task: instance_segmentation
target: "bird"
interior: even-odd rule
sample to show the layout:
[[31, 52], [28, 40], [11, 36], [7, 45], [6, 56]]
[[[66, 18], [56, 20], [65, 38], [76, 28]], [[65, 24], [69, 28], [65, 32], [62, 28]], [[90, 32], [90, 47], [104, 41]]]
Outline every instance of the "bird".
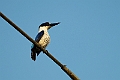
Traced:
[[[56, 25], [60, 24], [60, 22], [53, 23], [47, 22], [45, 22], [41, 24], [38, 29], [38, 33], [36, 37], [35, 36], [35, 41], [39, 44], [45, 49], [46, 47], [50, 42], [50, 37], [48, 31], [49, 29]], [[31, 50], [31, 57], [34, 62], [36, 59], [36, 53], [38, 57], [39, 53], [40, 55], [41, 49], [36, 46], [33, 44], [32, 43]]]

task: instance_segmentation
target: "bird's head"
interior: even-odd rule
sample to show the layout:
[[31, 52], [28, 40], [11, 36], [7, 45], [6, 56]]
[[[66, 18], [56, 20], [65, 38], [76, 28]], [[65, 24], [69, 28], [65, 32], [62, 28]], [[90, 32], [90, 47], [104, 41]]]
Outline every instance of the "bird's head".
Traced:
[[39, 29], [42, 28], [49, 30], [50, 28], [54, 26], [59, 24], [61, 22], [54, 23], [44, 22], [46, 23], [42, 23], [39, 27]]

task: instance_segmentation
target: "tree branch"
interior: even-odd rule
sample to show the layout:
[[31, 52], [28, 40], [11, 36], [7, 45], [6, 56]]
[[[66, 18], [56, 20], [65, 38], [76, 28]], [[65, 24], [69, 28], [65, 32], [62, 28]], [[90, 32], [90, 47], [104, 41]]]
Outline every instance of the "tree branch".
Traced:
[[80, 80], [74, 73], [69, 70], [66, 66], [62, 64], [54, 57], [46, 50], [41, 47], [43, 46], [41, 46], [35, 41], [30, 37], [16, 25], [9, 19], [3, 14], [0, 12], [0, 16], [12, 26], [18, 31], [31, 42], [42, 50], [43, 52], [44, 53], [51, 59], [59, 66], [60, 66], [63, 71], [73, 80]]

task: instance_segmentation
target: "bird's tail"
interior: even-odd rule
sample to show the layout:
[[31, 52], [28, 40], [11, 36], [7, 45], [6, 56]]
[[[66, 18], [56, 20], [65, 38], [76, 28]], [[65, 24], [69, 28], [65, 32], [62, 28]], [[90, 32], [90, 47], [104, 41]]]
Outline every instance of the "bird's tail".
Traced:
[[34, 60], [35, 62], [36, 58], [36, 52], [35, 54], [32, 50], [31, 52], [31, 56], [32, 60]]
[[31, 56], [32, 60], [34, 60], [35, 62], [36, 58], [36, 53], [38, 57], [39, 53], [40, 55], [41, 50], [35, 46], [34, 45], [31, 49]]

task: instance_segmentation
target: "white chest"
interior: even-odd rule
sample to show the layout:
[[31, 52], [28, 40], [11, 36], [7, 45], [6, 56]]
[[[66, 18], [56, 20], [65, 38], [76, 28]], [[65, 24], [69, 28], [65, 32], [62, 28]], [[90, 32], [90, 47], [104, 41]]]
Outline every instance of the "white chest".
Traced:
[[39, 42], [39, 43], [43, 48], [47, 48], [46, 47], [50, 42], [50, 37], [48, 33], [49, 32], [45, 32], [43, 36]]

